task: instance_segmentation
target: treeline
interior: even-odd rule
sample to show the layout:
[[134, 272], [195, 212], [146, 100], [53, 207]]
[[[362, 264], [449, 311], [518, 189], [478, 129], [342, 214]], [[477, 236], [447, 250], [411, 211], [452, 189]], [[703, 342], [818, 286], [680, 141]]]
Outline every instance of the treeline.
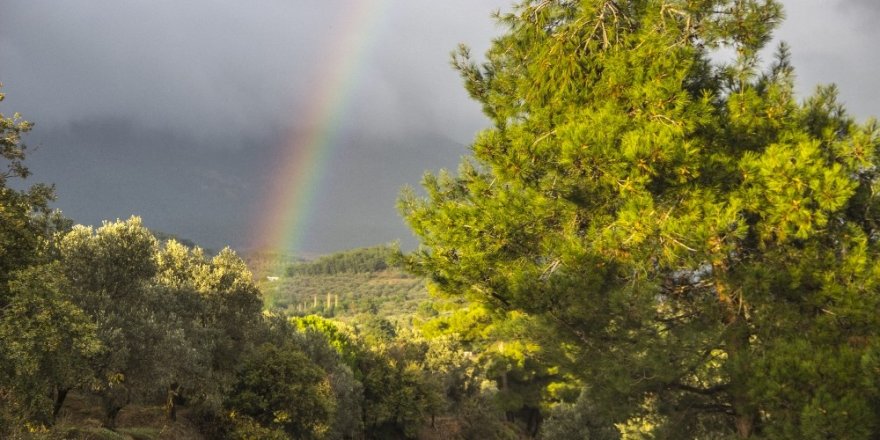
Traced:
[[114, 428], [119, 411], [131, 404], [166, 402], [169, 416], [173, 418], [181, 396], [185, 396], [207, 414], [219, 416], [232, 405], [232, 391], [243, 373], [238, 367], [242, 356], [248, 356], [256, 344], [267, 338], [260, 296], [244, 263], [228, 248], [209, 260], [199, 248], [191, 249], [170, 239], [163, 246], [135, 217], [126, 221], [109, 222], [97, 229], [81, 226], [53, 230], [48, 235], [33, 237], [35, 256], [24, 264], [3, 274], [8, 280], [0, 294], [0, 337], [4, 341], [0, 353], [0, 363], [5, 373], [0, 380], [0, 424], [8, 437], [25, 428], [52, 426], [70, 392], [85, 393], [100, 399], [105, 427]]
[[323, 256], [314, 261], [295, 264], [289, 267], [287, 271], [288, 276], [303, 275], [330, 275], [342, 273], [364, 273], [381, 271], [391, 267], [390, 261], [396, 253], [396, 249], [388, 246], [378, 246], [372, 247], [355, 249]]
[[414, 438], [438, 418], [452, 424], [454, 433], [483, 432], [489, 429], [516, 433], [518, 428], [505, 421], [503, 408], [488, 400], [501, 391], [487, 377], [479, 356], [467, 354], [461, 341], [452, 336], [426, 338], [417, 332], [403, 330], [380, 318], [350, 328], [315, 316], [290, 319], [261, 314], [262, 300], [244, 263], [229, 248], [208, 259], [199, 248], [190, 248], [172, 240], [162, 244], [134, 217], [126, 221], [109, 222], [96, 229], [80, 226], [54, 231], [41, 242], [41, 258], [11, 272], [2, 297], [0, 365], [5, 373], [0, 380], [0, 418], [4, 438], [54, 438], [81, 433], [76, 427], [52, 428], [69, 394], [89, 395], [100, 403], [105, 428], [115, 429], [120, 412], [129, 406], [163, 406], [170, 424], [184, 407], [189, 421], [195, 424], [206, 439], [277, 439]]
[[[0, 175], [0, 409], [0, 439], [118, 438], [120, 415], [133, 408], [163, 408], [166, 427], [182, 417], [195, 429], [186, 438], [235, 439], [385, 439], [439, 436], [464, 438], [517, 437], [527, 430], [535, 431], [537, 413], [534, 386], [528, 393], [516, 392], [518, 382], [532, 382], [532, 365], [514, 340], [487, 342], [496, 333], [485, 327], [470, 332], [479, 338], [462, 339], [455, 333], [439, 332], [444, 315], [428, 304], [418, 328], [404, 328], [375, 316], [349, 326], [312, 316], [290, 318], [264, 313], [262, 297], [244, 261], [228, 248], [212, 256], [170, 238], [159, 239], [136, 217], [106, 223], [97, 228], [74, 224], [49, 208], [53, 188], [39, 184], [21, 191], [7, 185], [9, 179], [22, 181], [28, 175], [20, 135], [31, 129], [28, 123], [2, 116], [1, 154], [7, 168]], [[100, 427], [64, 418], [72, 400], [91, 403], [100, 415]], [[390, 249], [353, 252], [351, 270], [378, 269]], [[138, 433], [138, 438], [162, 438], [162, 431]]]

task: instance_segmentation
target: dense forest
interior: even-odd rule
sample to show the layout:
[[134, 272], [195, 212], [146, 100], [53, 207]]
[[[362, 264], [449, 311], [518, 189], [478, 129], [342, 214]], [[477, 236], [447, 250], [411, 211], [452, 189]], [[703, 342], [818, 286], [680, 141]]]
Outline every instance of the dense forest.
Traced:
[[353, 250], [308, 261], [278, 255], [239, 256], [228, 248], [215, 253], [145, 228], [138, 216], [93, 227], [77, 225], [51, 209], [52, 186], [28, 185], [23, 137], [33, 126], [16, 115], [0, 119], [0, 327], [0, 437], [16, 439], [710, 439], [872, 439], [880, 437], [880, 139], [880, 124], [855, 122], [836, 99], [835, 87], [822, 87], [803, 101], [796, 100], [788, 47], [781, 44], [769, 65], [759, 58], [783, 14], [775, 0], [633, 0], [527, 1], [497, 16], [506, 33], [494, 41], [481, 64], [463, 47], [453, 55], [453, 64], [493, 125], [478, 134], [458, 173], [425, 174], [423, 195], [404, 190], [398, 209], [422, 244], [410, 254], [385, 246]]
[[391, 267], [390, 261], [395, 255], [394, 248], [386, 246], [377, 246], [377, 247], [357, 249], [339, 253], [323, 256], [314, 261], [292, 265], [287, 270], [287, 275], [332, 275], [342, 273], [365, 273], [382, 271]]

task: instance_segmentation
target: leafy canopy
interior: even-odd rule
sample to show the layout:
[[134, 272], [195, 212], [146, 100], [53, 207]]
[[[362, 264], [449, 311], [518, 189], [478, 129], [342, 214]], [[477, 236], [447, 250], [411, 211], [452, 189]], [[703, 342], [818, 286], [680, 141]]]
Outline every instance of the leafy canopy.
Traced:
[[[588, 396], [611, 424], [651, 415], [656, 437], [694, 438], [724, 435], [788, 438], [873, 438], [879, 431], [877, 381], [878, 305], [877, 152], [880, 140], [877, 123], [857, 124], [835, 99], [835, 87], [824, 87], [800, 104], [794, 97], [794, 76], [786, 45], [781, 45], [773, 63], [764, 69], [758, 55], [783, 17], [780, 5], [772, 0], [550, 0], [521, 2], [512, 12], [497, 17], [508, 31], [494, 41], [481, 66], [474, 63], [465, 47], [452, 56], [471, 96], [481, 103], [494, 126], [479, 133], [457, 175], [444, 172], [424, 176], [425, 199], [405, 191], [398, 205], [423, 245], [407, 259], [410, 269], [428, 276], [440, 291], [463, 295], [498, 308], [523, 311], [542, 319], [588, 388]], [[720, 61], [715, 48], [732, 48], [733, 60]]]

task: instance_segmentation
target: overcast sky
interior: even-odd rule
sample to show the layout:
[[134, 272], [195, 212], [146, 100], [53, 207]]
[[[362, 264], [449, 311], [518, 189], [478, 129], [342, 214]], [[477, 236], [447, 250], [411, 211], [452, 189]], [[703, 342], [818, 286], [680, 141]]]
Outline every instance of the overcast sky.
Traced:
[[[215, 248], [227, 244], [243, 249], [257, 222], [271, 170], [282, 153], [285, 135], [305, 116], [297, 114], [328, 57], [326, 51], [347, 30], [342, 21], [356, 0], [265, 0], [257, 2], [206, 1], [4, 0], [0, 2], [0, 81], [8, 98], [0, 108], [5, 115], [16, 110], [38, 125], [27, 138], [34, 181], [56, 182], [59, 208], [78, 222], [97, 225], [102, 220], [141, 215], [148, 226]], [[424, 170], [455, 167], [474, 133], [486, 124], [477, 105], [468, 99], [455, 72], [448, 67], [449, 52], [462, 41], [481, 54], [499, 30], [489, 16], [493, 10], [510, 6], [507, 0], [388, 0], [384, 12], [362, 38], [369, 39], [341, 121], [342, 132], [328, 164], [303, 250], [317, 253], [400, 240], [409, 247], [414, 241], [393, 208], [399, 190], [404, 184], [417, 185]], [[849, 111], [860, 119], [880, 113], [880, 26], [880, 0], [786, 0], [787, 20], [777, 35], [791, 44], [801, 97], [820, 83], [837, 83]]]

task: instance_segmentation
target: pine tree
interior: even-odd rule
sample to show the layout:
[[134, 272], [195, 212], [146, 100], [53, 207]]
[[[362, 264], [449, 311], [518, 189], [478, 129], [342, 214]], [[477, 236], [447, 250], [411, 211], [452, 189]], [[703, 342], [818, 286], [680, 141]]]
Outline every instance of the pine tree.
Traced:
[[[483, 65], [474, 64], [464, 46], [452, 58], [471, 96], [481, 103], [494, 126], [478, 134], [458, 174], [425, 175], [426, 199], [405, 191], [399, 208], [423, 245], [407, 259], [410, 269], [429, 276], [439, 290], [540, 317], [567, 352], [602, 418], [619, 424], [636, 419], [651, 420], [656, 437], [874, 438], [880, 434], [878, 290], [877, 153], [880, 137], [876, 122], [858, 125], [835, 99], [836, 89], [826, 86], [801, 104], [794, 98], [794, 75], [785, 44], [780, 47], [773, 63], [764, 69], [758, 57], [783, 15], [775, 0], [546, 0], [525, 2], [498, 18], [508, 31], [493, 42]], [[718, 62], [717, 48], [732, 48], [733, 60]]]

